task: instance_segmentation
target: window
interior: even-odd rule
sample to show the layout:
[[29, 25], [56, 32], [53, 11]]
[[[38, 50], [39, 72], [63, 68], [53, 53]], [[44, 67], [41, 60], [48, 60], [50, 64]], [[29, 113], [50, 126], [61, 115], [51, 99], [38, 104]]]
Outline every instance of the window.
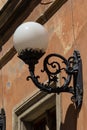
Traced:
[[55, 94], [48, 94], [41, 92], [39, 92], [37, 93], [31, 97], [22, 104], [17, 107], [14, 111], [14, 119], [13, 130], [42, 130], [59, 130], [61, 118], [59, 117], [61, 117], [60, 112], [61, 114], [60, 109], [60, 96]]
[[54, 109], [48, 110], [45, 112], [43, 116], [40, 116], [40, 119], [36, 119], [36, 120], [33, 125], [34, 129], [35, 130], [51, 130], [52, 127], [52, 130], [56, 130], [56, 114], [55, 107]]
[[6, 119], [5, 112], [4, 108], [1, 108], [0, 111], [0, 130], [6, 130]]

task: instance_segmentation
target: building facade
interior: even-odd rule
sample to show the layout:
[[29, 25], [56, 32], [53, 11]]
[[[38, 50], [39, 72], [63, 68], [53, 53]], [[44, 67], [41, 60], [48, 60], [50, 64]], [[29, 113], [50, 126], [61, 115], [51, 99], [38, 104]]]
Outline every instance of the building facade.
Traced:
[[[86, 97], [87, 99], [86, 84], [87, 80], [86, 76], [87, 66], [86, 48], [87, 34], [86, 35], [87, 29], [87, 0], [79, 0], [79, 2], [76, 0], [21, 0], [12, 0], [14, 1], [8, 0], [10, 1], [0, 1], [0, 7], [1, 5], [0, 12], [0, 108], [4, 108], [6, 116], [6, 130], [86, 130], [87, 111], [87, 102]], [[58, 53], [62, 55], [67, 58], [72, 55], [74, 50], [79, 50], [82, 59], [83, 67], [83, 87], [84, 89], [82, 106], [80, 111], [77, 110], [71, 100], [71, 94], [63, 93], [59, 95], [57, 94], [49, 94], [42, 92], [38, 89], [37, 89], [30, 79], [28, 82], [25, 78], [29, 75], [28, 68], [17, 56], [18, 55], [13, 45], [13, 35], [15, 30], [20, 24], [29, 21], [35, 21], [41, 24], [48, 30], [49, 34], [49, 42], [48, 47], [46, 53], [40, 61], [36, 68], [36, 74], [41, 76], [40, 81], [46, 83], [47, 77], [42, 74], [40, 70], [43, 69], [43, 64], [42, 66], [43, 59], [47, 54], [52, 53]], [[61, 76], [60, 80], [59, 84], [61, 84]]]

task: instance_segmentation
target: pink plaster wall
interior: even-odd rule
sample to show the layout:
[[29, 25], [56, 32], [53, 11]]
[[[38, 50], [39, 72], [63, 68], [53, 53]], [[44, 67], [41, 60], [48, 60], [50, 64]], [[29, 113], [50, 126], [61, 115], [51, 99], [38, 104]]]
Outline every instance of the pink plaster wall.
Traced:
[[[86, 14], [87, 8], [87, 1], [85, 0], [73, 0], [71, 3], [71, 0], [68, 0], [55, 14], [44, 26], [48, 29], [49, 35], [49, 43], [47, 51], [47, 55], [48, 53], [55, 52], [60, 53], [66, 57], [68, 57], [72, 54], [74, 49], [78, 49], [80, 51], [83, 63], [83, 75], [84, 91], [83, 104], [80, 112], [77, 116], [77, 112], [74, 108], [70, 99], [71, 95], [72, 94], [62, 94], [62, 115], [61, 130], [86, 130], [87, 112], [87, 86], [86, 88], [87, 80], [87, 55], [86, 57], [87, 49], [87, 43], [86, 45], [87, 37], [87, 12]], [[13, 110], [15, 106], [28, 97], [34, 94], [37, 90], [37, 89], [33, 84], [31, 81], [26, 81], [26, 77], [28, 76], [28, 70], [25, 64], [17, 58], [16, 54], [12, 59], [12, 60], [7, 63], [2, 69], [1, 71], [0, 78], [1, 88], [2, 86], [0, 93], [0, 106], [4, 106], [6, 111], [6, 115], [7, 129], [5, 130], [12, 130], [12, 110]], [[48, 6], [49, 5], [44, 5], [44, 7], [41, 6], [43, 5], [39, 5], [31, 14], [25, 21], [34, 21], [36, 20], [38, 15], [36, 14], [39, 14], [39, 16], [45, 11]], [[12, 45], [12, 39], [11, 37], [3, 47], [3, 51], [2, 49], [3, 55], [6, 51], [6, 49], [8, 49], [13, 46]], [[39, 69], [42, 68], [42, 59], [40, 63], [37, 67], [37, 73], [40, 73]], [[47, 77], [41, 76], [41, 81], [45, 81]], [[3, 94], [3, 98], [2, 100], [2, 96]], [[70, 4], [74, 3], [73, 4], [73, 5]], [[73, 33], [74, 30], [74, 35]]]

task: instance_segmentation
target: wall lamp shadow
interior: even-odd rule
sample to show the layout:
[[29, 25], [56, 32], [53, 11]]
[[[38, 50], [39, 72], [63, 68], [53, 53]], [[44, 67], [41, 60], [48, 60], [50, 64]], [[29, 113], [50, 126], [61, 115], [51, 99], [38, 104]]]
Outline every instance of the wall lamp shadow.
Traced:
[[[82, 62], [80, 54], [80, 52], [76, 50], [74, 51], [72, 56], [71, 56], [67, 59], [60, 55], [61, 54], [55, 54], [55, 53], [47, 55], [43, 62], [43, 68], [42, 72], [46, 72], [46, 73], [48, 77], [48, 81], [47, 83], [43, 83], [39, 82], [39, 77], [41, 76], [35, 76], [35, 65], [38, 64], [39, 59], [43, 56], [47, 47], [48, 41], [48, 33], [46, 29], [41, 25], [39, 23], [33, 22], [26, 22], [28, 23], [24, 23], [17, 28], [14, 34], [13, 38], [14, 46], [18, 53], [18, 57], [24, 61], [28, 66], [29, 68], [30, 76], [27, 77], [27, 79], [31, 78], [33, 82], [39, 89], [48, 93], [55, 93], [59, 94], [62, 92], [67, 92], [72, 94], [71, 100], [73, 101], [76, 107], [77, 108], [81, 108], [83, 96], [83, 88], [82, 69]], [[63, 73], [61, 72], [65, 73], [63, 77], [62, 75], [63, 83], [61, 86], [57, 86], [57, 83], [56, 85], [52, 87], [51, 83], [55, 83], [59, 82], [58, 74]], [[55, 61], [55, 56], [58, 60]], [[72, 86], [70, 85], [71, 83], [72, 81]], [[49, 60], [52, 59], [54, 60]], [[66, 77], [65, 75], [66, 73]]]

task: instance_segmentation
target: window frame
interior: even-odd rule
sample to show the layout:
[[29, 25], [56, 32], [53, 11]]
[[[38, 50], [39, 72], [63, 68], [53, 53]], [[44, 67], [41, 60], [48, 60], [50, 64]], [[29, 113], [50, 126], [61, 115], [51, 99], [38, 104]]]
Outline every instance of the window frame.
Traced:
[[[13, 130], [26, 130], [25, 126], [24, 125], [24, 124], [28, 119], [30, 122], [38, 117], [42, 114], [44, 113], [44, 111], [40, 109], [42, 105], [43, 107], [44, 105], [44, 110], [50, 109], [54, 107], [55, 105], [56, 107], [56, 124], [57, 130], [59, 130], [61, 122], [61, 105], [60, 100], [61, 102], [61, 96], [56, 94], [49, 94], [39, 91], [38, 92], [34, 94], [34, 95], [30, 97], [20, 104], [15, 108], [14, 107], [12, 119], [13, 119]], [[37, 112], [37, 110], [39, 110], [39, 114], [37, 114], [37, 115], [33, 112]], [[30, 126], [30, 129], [32, 130], [32, 126]], [[36, 116], [34, 118], [34, 115], [36, 115]], [[29, 120], [28, 118], [29, 116]]]

